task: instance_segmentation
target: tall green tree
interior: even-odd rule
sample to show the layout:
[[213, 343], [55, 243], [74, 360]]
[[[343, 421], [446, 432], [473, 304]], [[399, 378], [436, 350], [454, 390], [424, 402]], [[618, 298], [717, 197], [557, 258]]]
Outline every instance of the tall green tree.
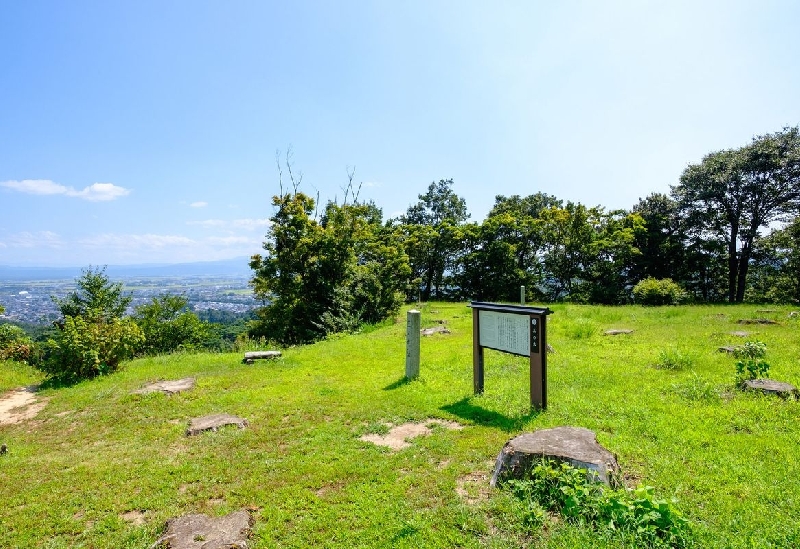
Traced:
[[132, 295], [123, 295], [123, 284], [119, 282], [111, 282], [106, 273], [106, 267], [90, 267], [81, 271], [82, 275], [76, 280], [77, 288], [63, 298], [51, 297], [63, 317], [84, 317], [101, 318], [105, 320], [122, 317], [132, 300]]
[[196, 314], [188, 310], [188, 301], [186, 297], [179, 295], [163, 294], [152, 298], [149, 302], [136, 307], [133, 318], [143, 333], [145, 339], [139, 351], [149, 355], [154, 355], [173, 352], [180, 349], [187, 350], [199, 347], [206, 341], [210, 334], [210, 326], [206, 323], [201, 321]]
[[401, 246], [397, 245], [393, 228], [381, 225], [381, 212], [372, 204], [354, 203], [339, 205], [329, 201], [320, 220], [314, 220], [315, 200], [300, 191], [273, 197], [274, 214], [264, 247], [266, 254], [253, 256], [249, 264], [255, 273], [251, 281], [256, 297], [264, 301], [266, 305], [257, 312], [259, 319], [252, 324], [251, 335], [262, 336], [286, 344], [307, 343], [335, 332], [354, 329], [364, 322], [377, 322], [397, 313], [401, 304], [410, 271], [408, 260]]
[[749, 285], [745, 295], [746, 301], [759, 302], [788, 303], [800, 303], [800, 216], [797, 216], [784, 227], [776, 230], [766, 237], [759, 240], [753, 254], [753, 279]]
[[455, 194], [452, 188], [454, 184], [452, 178], [431, 183], [426, 193], [419, 195], [417, 204], [410, 206], [401, 220], [405, 234], [406, 250], [412, 269], [412, 278], [421, 280], [421, 294], [422, 300], [429, 300], [433, 296], [438, 299], [446, 297], [446, 286], [445, 273], [453, 271], [458, 255], [461, 227], [469, 217], [465, 200]]
[[705, 156], [699, 164], [690, 165], [682, 174], [679, 185], [672, 189], [673, 196], [679, 203], [686, 221], [702, 238], [720, 238], [727, 247], [727, 299], [731, 302], [741, 302], [744, 296], [752, 252], [760, 230], [800, 208], [800, 133], [797, 126], [776, 133], [755, 137], [751, 144], [740, 148], [715, 152]]

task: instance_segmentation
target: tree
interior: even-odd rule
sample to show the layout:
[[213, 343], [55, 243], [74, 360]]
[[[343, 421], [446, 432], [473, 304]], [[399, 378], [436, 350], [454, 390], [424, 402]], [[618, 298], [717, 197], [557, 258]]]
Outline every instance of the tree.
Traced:
[[301, 191], [273, 197], [273, 204], [276, 208], [264, 247], [266, 254], [252, 256], [250, 265], [254, 272], [251, 284], [257, 297], [265, 302], [250, 330], [252, 336], [263, 337], [286, 344], [307, 343], [334, 332], [352, 330], [366, 322], [378, 322], [396, 313], [399, 309], [410, 272], [407, 255], [397, 243], [394, 229], [381, 225], [381, 211], [372, 204], [354, 203], [339, 205], [329, 201], [319, 222], [312, 218], [316, 202]]
[[753, 252], [753, 280], [749, 285], [745, 295], [745, 299], [752, 302], [793, 303], [800, 303], [800, 215], [782, 228], [774, 231], [769, 235], [758, 242]]
[[429, 300], [432, 294], [438, 299], [445, 297], [445, 273], [454, 269], [458, 253], [457, 248], [461, 237], [459, 230], [469, 217], [464, 199], [457, 196], [452, 189], [454, 183], [452, 179], [431, 182], [426, 193], [418, 196], [419, 200], [417, 204], [410, 206], [401, 220], [405, 232], [406, 252], [410, 260], [412, 271], [412, 277], [420, 279], [422, 286], [422, 300]]
[[679, 185], [671, 189], [682, 210], [685, 218], [696, 232], [720, 237], [727, 247], [727, 297], [729, 302], [741, 302], [744, 297], [747, 276], [754, 245], [759, 237], [759, 230], [800, 208], [800, 133], [795, 126], [776, 133], [755, 137], [752, 143], [742, 148], [715, 152], [705, 156], [700, 164], [689, 165], [683, 173]]
[[101, 318], [107, 320], [114, 318], [121, 318], [124, 314], [132, 299], [132, 295], [122, 295], [123, 284], [119, 282], [113, 284], [106, 274], [106, 267], [100, 268], [90, 268], [82, 270], [82, 276], [76, 280], [78, 288], [63, 298], [51, 297], [63, 317], [84, 317]]
[[136, 307], [133, 318], [141, 330], [144, 336], [144, 341], [140, 350], [146, 354], [153, 355], [172, 352], [181, 349], [191, 349], [203, 344], [210, 334], [210, 329], [208, 324], [200, 320], [197, 315], [187, 309], [188, 299], [184, 296], [165, 294], [152, 298], [150, 302]]

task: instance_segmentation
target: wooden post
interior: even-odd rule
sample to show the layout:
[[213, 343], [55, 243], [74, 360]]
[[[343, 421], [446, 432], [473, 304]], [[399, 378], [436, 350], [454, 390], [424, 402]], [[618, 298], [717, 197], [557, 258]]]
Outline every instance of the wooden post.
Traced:
[[521, 286], [520, 287], [520, 304], [524, 306], [526, 303], [526, 290], [524, 285], [523, 285]]
[[419, 377], [420, 367], [420, 311], [416, 310], [410, 310], [407, 314], [407, 335], [406, 364], [405, 371], [407, 379], [413, 379]]
[[537, 409], [546, 410], [547, 406], [546, 365], [546, 351], [547, 345], [545, 340], [546, 328], [545, 330], [546, 315], [531, 314], [530, 318], [531, 324], [531, 342], [530, 365], [530, 395], [531, 407]]
[[480, 344], [480, 335], [479, 312], [478, 308], [473, 308], [473, 376], [474, 394], [481, 394], [484, 390], [484, 349]]

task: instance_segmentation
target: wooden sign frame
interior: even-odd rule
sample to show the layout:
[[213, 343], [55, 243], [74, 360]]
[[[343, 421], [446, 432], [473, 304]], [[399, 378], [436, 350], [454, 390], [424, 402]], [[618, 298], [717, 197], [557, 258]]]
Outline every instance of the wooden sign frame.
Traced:
[[508, 353], [530, 358], [530, 395], [531, 407], [545, 410], [547, 406], [547, 374], [546, 357], [547, 353], [546, 330], [546, 317], [553, 312], [548, 308], [543, 308], [472, 301], [470, 305], [473, 312], [473, 382], [475, 395], [484, 392], [484, 349], [489, 348]]

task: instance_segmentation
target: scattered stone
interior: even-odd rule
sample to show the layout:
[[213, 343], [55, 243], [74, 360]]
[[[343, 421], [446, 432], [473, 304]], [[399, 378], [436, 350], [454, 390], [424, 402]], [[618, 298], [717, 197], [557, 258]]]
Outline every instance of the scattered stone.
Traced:
[[749, 390], [760, 391], [765, 394], [771, 394], [779, 396], [784, 399], [793, 398], [800, 396], [796, 387], [788, 383], [767, 379], [754, 379], [752, 380], [745, 380], [742, 385], [745, 390]]
[[7, 453], [8, 451], [7, 445], [4, 443], [0, 445], [0, 455], [3, 455]]
[[393, 450], [400, 450], [410, 446], [409, 440], [421, 436], [430, 434], [433, 426], [437, 425], [450, 430], [459, 430], [464, 427], [456, 422], [437, 419], [432, 419], [425, 422], [417, 423], [412, 422], [392, 427], [386, 435], [373, 434], [361, 435], [360, 440], [382, 446], [385, 446]]
[[162, 392], [165, 394], [170, 395], [193, 389], [196, 383], [196, 379], [191, 377], [177, 380], [155, 382], [147, 385], [140, 389], [133, 391], [133, 394], [147, 394], [155, 392]]
[[253, 521], [247, 510], [240, 510], [225, 516], [213, 518], [202, 514], [196, 514], [170, 519], [167, 523], [165, 533], [152, 545], [151, 549], [161, 548], [178, 549], [248, 549], [247, 539], [250, 534]]
[[761, 310], [756, 310], [757, 313], [773, 313], [778, 312], [774, 309], [759, 309]]
[[788, 314], [789, 319], [790, 318], [796, 318], [800, 317], [800, 312], [796, 311], [793, 311]]
[[242, 362], [246, 364], [253, 364], [256, 360], [260, 360], [275, 359], [281, 357], [281, 352], [272, 350], [270, 351], [254, 351], [245, 353]]
[[618, 484], [620, 469], [615, 456], [597, 442], [595, 433], [588, 429], [576, 427], [558, 427], [522, 434], [508, 441], [498, 455], [490, 484], [492, 488], [510, 478], [519, 478], [525, 475], [536, 462], [547, 459], [568, 463], [574, 467], [587, 470], [587, 478], [610, 485]]
[[248, 424], [247, 420], [227, 414], [215, 414], [192, 419], [189, 427], [186, 432], [187, 436], [191, 436], [199, 434], [204, 431], [217, 431], [219, 427], [230, 425], [236, 425], [241, 429], [245, 428]]
[[748, 337], [750, 334], [750, 332], [744, 331], [732, 331], [734, 332], [730, 332], [730, 335], [737, 337]]
[[604, 332], [604, 335], [615, 336], [615, 335], [630, 334], [634, 332], [634, 330], [626, 329], [612, 329]]
[[431, 336], [437, 333], [450, 334], [450, 330], [445, 327], [440, 325], [432, 328], [426, 328], [419, 331], [422, 336]]
[[546, 349], [547, 353], [554, 354], [555, 354], [555, 351], [553, 347], [548, 343], [547, 345], [546, 343]]
[[753, 324], [762, 324], [771, 325], [778, 324], [776, 321], [768, 319], [761, 318], [757, 319], [740, 319], [737, 323], [746, 325]]
[[727, 353], [728, 354], [733, 354], [739, 349], [743, 347], [741, 346], [723, 346], [718, 348], [719, 352]]

